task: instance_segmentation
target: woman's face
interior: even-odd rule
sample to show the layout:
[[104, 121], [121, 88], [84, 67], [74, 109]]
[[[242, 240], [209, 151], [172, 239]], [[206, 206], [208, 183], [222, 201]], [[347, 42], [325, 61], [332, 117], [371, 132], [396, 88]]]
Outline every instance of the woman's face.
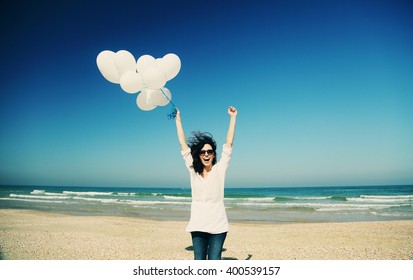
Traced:
[[200, 159], [204, 166], [207, 167], [211, 166], [212, 168], [212, 163], [215, 156], [212, 146], [209, 144], [205, 144], [201, 150], [200, 153]]

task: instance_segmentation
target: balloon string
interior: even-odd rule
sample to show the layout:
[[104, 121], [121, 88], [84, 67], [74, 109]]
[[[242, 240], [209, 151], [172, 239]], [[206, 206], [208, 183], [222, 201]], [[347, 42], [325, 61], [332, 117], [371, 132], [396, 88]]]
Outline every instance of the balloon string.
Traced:
[[175, 107], [177, 107], [175, 105], [170, 98], [166, 95], [162, 89], [163, 88], [160, 89], [162, 93], [169, 102]]
[[177, 113], [177, 109], [175, 105], [170, 98], [166, 95], [162, 89], [160, 89], [162, 93], [165, 97], [173, 106], [171, 109], [170, 113], [167, 115], [169, 120], [171, 119], [175, 119]]

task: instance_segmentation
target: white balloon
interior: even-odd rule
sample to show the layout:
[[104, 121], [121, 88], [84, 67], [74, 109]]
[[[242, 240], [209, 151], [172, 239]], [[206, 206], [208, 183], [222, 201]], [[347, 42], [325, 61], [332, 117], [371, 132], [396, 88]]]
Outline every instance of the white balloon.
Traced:
[[97, 57], [96, 62], [99, 70], [105, 79], [113, 83], [119, 84], [120, 80], [120, 76], [116, 67], [115, 62], [115, 53], [112, 51], [106, 50], [101, 52], [100, 52], [98, 56]]
[[145, 70], [153, 66], [156, 66], [155, 58], [149, 55], [143, 55], [137, 60], [136, 64], [137, 72], [141, 74], [145, 72]]
[[164, 73], [159, 67], [155, 66], [152, 66], [148, 68], [142, 73], [142, 76], [144, 83], [148, 88], [153, 89], [158, 89], [162, 87], [166, 84], [166, 77]]
[[162, 63], [162, 58], [156, 58], [155, 61], [158, 66], [160, 66], [158, 65]]
[[157, 89], [153, 90], [149, 89], [146, 89], [149, 98], [149, 102], [153, 105], [160, 106], [165, 106], [169, 103], [172, 98], [170, 91], [166, 88], [160, 88], [162, 89]]
[[133, 71], [129, 71], [124, 73], [121, 77], [120, 80], [120, 85], [123, 90], [128, 93], [133, 94], [139, 91], [143, 88], [143, 81], [140, 75], [134, 70]]
[[131, 71], [136, 71], [136, 64], [134, 56], [129, 52], [125, 50], [121, 50], [115, 53], [115, 63], [116, 67], [118, 70], [120, 77], [125, 73]]
[[170, 53], [166, 55], [161, 59], [157, 59], [156, 62], [160, 68], [165, 74], [167, 78], [168, 81], [172, 79], [179, 73], [181, 66], [181, 62], [179, 58], [176, 54]]
[[155, 109], [157, 107], [156, 105], [152, 105], [150, 102], [148, 93], [146, 89], [143, 89], [139, 95], [137, 97], [136, 101], [137, 105], [141, 110], [148, 111]]

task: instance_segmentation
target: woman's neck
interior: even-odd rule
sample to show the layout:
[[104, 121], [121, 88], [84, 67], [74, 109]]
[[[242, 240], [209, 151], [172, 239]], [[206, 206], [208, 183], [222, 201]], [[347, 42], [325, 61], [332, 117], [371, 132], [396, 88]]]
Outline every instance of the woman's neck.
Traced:
[[210, 166], [204, 166], [204, 172], [210, 172], [212, 168], [212, 165], [208, 165]]
[[207, 177], [209, 172], [212, 170], [212, 166], [204, 166], [203, 173], [202, 171], [202, 175], [205, 179]]

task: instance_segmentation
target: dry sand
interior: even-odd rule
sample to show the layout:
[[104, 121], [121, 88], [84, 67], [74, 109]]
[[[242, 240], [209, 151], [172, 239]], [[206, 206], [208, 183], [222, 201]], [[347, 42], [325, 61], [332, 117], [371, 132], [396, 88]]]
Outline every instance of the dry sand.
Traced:
[[[61, 259], [70, 260], [192, 260], [192, 255], [190, 234], [185, 232], [186, 222], [145, 220], [131, 217], [73, 216], [26, 210], [0, 210], [0, 242], [1, 258], [15, 260], [57, 260]], [[413, 259], [413, 221], [373, 222], [331, 223], [283, 224], [262, 224], [230, 223], [230, 231], [225, 242], [223, 255], [223, 259], [284, 260], [400, 260]]]

